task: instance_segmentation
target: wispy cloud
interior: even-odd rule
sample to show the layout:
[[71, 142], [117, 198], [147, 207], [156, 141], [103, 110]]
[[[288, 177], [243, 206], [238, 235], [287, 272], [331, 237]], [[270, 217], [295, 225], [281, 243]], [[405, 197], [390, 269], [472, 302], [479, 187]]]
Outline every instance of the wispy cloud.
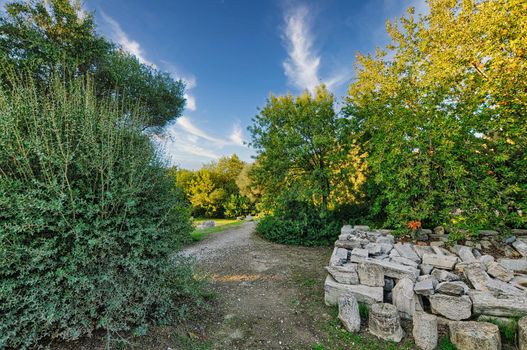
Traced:
[[317, 85], [323, 83], [330, 89], [341, 85], [348, 81], [351, 75], [350, 69], [337, 69], [334, 74], [326, 79], [321, 79], [319, 72], [321, 64], [321, 57], [315, 46], [315, 37], [312, 32], [312, 19], [310, 16], [311, 10], [305, 5], [298, 5], [285, 11], [284, 21], [285, 25], [282, 35], [288, 56], [283, 63], [284, 70], [290, 84], [300, 89], [307, 89], [313, 92]]
[[102, 11], [100, 11], [102, 17], [106, 23], [110, 26], [111, 30], [110, 37], [117, 43], [125, 50], [130, 53], [137, 57], [140, 62], [151, 66], [156, 68], [156, 65], [152, 62], [147, 59], [143, 50], [138, 42], [134, 40], [129, 38], [128, 36], [121, 27], [119, 23], [111, 17]]
[[230, 136], [229, 135], [229, 140], [234, 144], [240, 146], [244, 146], [243, 135], [241, 127], [239, 123], [238, 123], [234, 125], [233, 130]]

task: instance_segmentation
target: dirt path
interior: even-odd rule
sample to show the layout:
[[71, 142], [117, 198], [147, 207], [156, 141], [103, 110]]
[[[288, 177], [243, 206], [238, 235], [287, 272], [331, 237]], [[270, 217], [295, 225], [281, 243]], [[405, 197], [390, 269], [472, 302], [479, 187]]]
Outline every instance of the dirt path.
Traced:
[[[213, 349], [309, 349], [320, 341], [321, 333], [317, 325], [329, 319], [328, 310], [323, 304], [323, 279], [325, 275], [323, 268], [332, 250], [327, 247], [319, 248], [294, 247], [275, 244], [265, 241], [254, 234], [255, 223], [244, 223], [242, 226], [212, 235], [203, 241], [184, 250], [183, 254], [194, 257], [197, 261], [197, 272], [207, 276], [217, 297], [217, 319], [204, 327], [204, 336]], [[318, 291], [314, 296], [310, 291]]]

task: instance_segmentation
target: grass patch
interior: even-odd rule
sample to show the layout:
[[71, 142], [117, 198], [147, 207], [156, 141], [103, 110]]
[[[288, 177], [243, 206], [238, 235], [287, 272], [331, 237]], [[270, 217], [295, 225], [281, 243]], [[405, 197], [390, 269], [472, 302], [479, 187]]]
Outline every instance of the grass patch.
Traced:
[[[222, 232], [230, 228], [236, 227], [241, 225], [244, 221], [239, 221], [228, 219], [214, 219], [216, 226], [208, 228], [200, 229], [194, 229], [190, 234], [193, 241], [200, 241], [210, 234]], [[194, 224], [197, 225], [208, 219], [197, 219], [199, 220], [194, 220]]]
[[439, 340], [439, 341], [437, 349], [440, 350], [456, 350], [456, 348], [455, 346], [446, 335]]
[[505, 320], [497, 318], [491, 318], [485, 321], [496, 325], [499, 329], [501, 334], [502, 339], [504, 339], [505, 343], [512, 344], [516, 344], [517, 333], [518, 323], [518, 318], [512, 318], [509, 320]]
[[359, 312], [361, 319], [366, 320], [364, 319], [368, 319], [369, 315], [369, 310], [368, 305], [363, 303], [359, 303]]

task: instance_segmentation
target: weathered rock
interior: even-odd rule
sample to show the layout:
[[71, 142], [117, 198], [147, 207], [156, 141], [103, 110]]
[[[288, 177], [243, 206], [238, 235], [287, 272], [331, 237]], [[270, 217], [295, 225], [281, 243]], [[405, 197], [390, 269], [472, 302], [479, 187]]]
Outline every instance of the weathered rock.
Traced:
[[348, 255], [348, 250], [343, 248], [335, 247], [333, 251], [332, 255], [330, 259], [330, 266], [341, 266], [346, 262]]
[[369, 255], [369, 254], [367, 249], [358, 248], [354, 248], [351, 252], [351, 255], [367, 258]]
[[431, 275], [436, 278], [439, 282], [450, 281], [457, 281], [460, 279], [458, 275], [452, 273], [444, 270], [439, 269], [436, 269], [432, 270]]
[[464, 282], [460, 281], [453, 281], [451, 282], [443, 282], [437, 285], [436, 290], [437, 293], [445, 294], [447, 295], [458, 296], [463, 295], [468, 293], [469, 288]]
[[[421, 246], [415, 245], [413, 248], [417, 255], [422, 259], [422, 256], [426, 253], [433, 253], [433, 249], [429, 246]], [[432, 243], [434, 243], [433, 241]]]
[[443, 247], [445, 244], [445, 242], [441, 241], [434, 241], [430, 243], [430, 246], [433, 247]]
[[372, 264], [376, 264], [382, 267], [385, 275], [387, 277], [398, 279], [402, 278], [407, 277], [415, 281], [415, 280], [419, 274], [419, 270], [410, 266], [403, 265], [388, 261], [383, 261], [370, 258], [364, 258], [351, 255], [350, 257], [350, 261], [359, 263], [363, 262]]
[[526, 236], [527, 234], [527, 229], [512, 229], [511, 232], [513, 235], [520, 236]]
[[404, 332], [401, 327], [399, 315], [396, 307], [390, 304], [382, 303], [372, 305], [369, 314], [369, 320], [368, 327], [370, 333], [382, 339], [396, 342], [400, 342], [404, 336]]
[[345, 240], [337, 240], [334, 245], [337, 247], [345, 249], [349, 249], [360, 248], [364, 245], [365, 245], [364, 240], [357, 238], [349, 238]]
[[390, 235], [385, 235], [387, 236], [380, 236], [376, 239], [376, 243], [383, 244], [389, 244], [393, 246], [393, 245], [395, 242], [394, 236]]
[[527, 259], [521, 258], [523, 259], [508, 259], [502, 258], [504, 259], [499, 259], [498, 262], [499, 263], [506, 268], [511, 270], [515, 272], [527, 273]]
[[519, 239], [512, 243], [512, 245], [523, 257], [527, 257], [527, 243], [522, 240]]
[[511, 244], [515, 242], [516, 240], [516, 236], [513, 235], [508, 237], [504, 239], [503, 238], [503, 243], [507, 244]]
[[472, 314], [472, 304], [471, 299], [467, 296], [454, 296], [439, 294], [435, 294], [429, 297], [431, 308], [433, 313], [442, 315], [449, 319], [454, 320], [462, 320], [470, 318]]
[[416, 309], [416, 303], [419, 302], [414, 292], [414, 282], [408, 278], [403, 278], [398, 281], [392, 291], [393, 304], [401, 314], [401, 317], [411, 319]]
[[413, 335], [415, 343], [420, 349], [425, 350], [432, 350], [436, 348], [438, 339], [438, 325], [437, 316], [426, 313], [427, 312], [418, 311], [414, 313], [413, 320]]
[[472, 350], [476, 349], [481, 350], [501, 350], [501, 340], [498, 326], [485, 322], [468, 321], [466, 322], [454, 322], [450, 323], [450, 338], [453, 344], [456, 346], [457, 350]]
[[357, 265], [349, 263], [342, 266], [326, 266], [326, 270], [338, 283], [349, 284], [359, 284], [359, 278], [357, 270]]
[[434, 234], [439, 235], [443, 235], [445, 234], [445, 230], [443, 226], [438, 226], [433, 229]]
[[457, 258], [453, 256], [440, 255], [436, 254], [424, 254], [423, 257], [423, 264], [426, 264], [434, 266], [440, 268], [450, 270], [452, 270], [457, 262]]
[[521, 258], [522, 256], [517, 250], [508, 245], [506, 245], [502, 247], [503, 254], [506, 258], [517, 259], [517, 258]]
[[370, 255], [380, 255], [387, 254], [392, 250], [393, 246], [392, 244], [380, 243], [368, 243], [364, 248], [367, 250]]
[[460, 247], [457, 253], [463, 262], [475, 262], [476, 260], [472, 252], [472, 249], [468, 247]]
[[417, 281], [414, 286], [414, 291], [416, 294], [428, 296], [434, 294], [434, 287], [433, 280], [430, 278], [421, 281]]
[[376, 287], [384, 287], [384, 272], [382, 267], [376, 264], [366, 263], [368, 262], [363, 262], [359, 264], [357, 269], [360, 283], [367, 286]]
[[481, 265], [474, 264], [470, 264], [464, 269], [464, 273], [465, 277], [469, 280], [472, 285], [474, 289], [481, 291], [488, 291], [487, 284], [490, 278]]
[[488, 250], [492, 248], [493, 244], [491, 241], [484, 239], [485, 240], [481, 240], [480, 243], [484, 249]]
[[419, 264], [418, 264], [412, 260], [408, 259], [404, 257], [398, 256], [393, 256], [395, 257], [391, 257], [391, 261], [395, 262], [396, 263], [414, 267], [414, 268], [418, 268]]
[[494, 257], [489, 255], [482, 255], [481, 257], [477, 258], [477, 261], [481, 263], [486, 267], [488, 268], [488, 265], [493, 262], [495, 261]]
[[526, 290], [527, 288], [527, 276], [525, 275], [518, 275], [520, 276], [515, 276], [510, 282], [511, 284], [517, 288], [524, 290]]
[[422, 264], [421, 263], [420, 268], [421, 274], [425, 275], [429, 275], [432, 271], [435, 268], [432, 265]]
[[522, 317], [518, 322], [518, 344], [519, 350], [527, 350], [527, 317]]
[[341, 234], [345, 234], [349, 235], [353, 233], [353, 229], [351, 225], [343, 225], [341, 229]]
[[500, 233], [494, 230], [479, 230], [478, 233], [479, 236], [483, 237], [494, 236], [498, 236], [499, 234]]
[[383, 287], [372, 287], [361, 285], [349, 285], [336, 282], [329, 274], [326, 278], [324, 287], [325, 291], [325, 303], [329, 306], [338, 304], [338, 298], [342, 295], [350, 293], [355, 296], [358, 302], [369, 304], [379, 303], [383, 301]]
[[421, 260], [417, 254], [413, 249], [411, 244], [407, 243], [401, 244], [403, 243], [397, 243], [393, 246], [401, 256], [419, 263], [421, 262]]
[[370, 231], [370, 230], [369, 226], [365, 225], [354, 225], [353, 228], [354, 230], [361, 231]]
[[499, 293], [507, 295], [516, 295], [520, 296], [525, 294], [522, 290], [517, 288], [511, 284], [500, 280], [494, 279], [490, 279], [490, 277], [488, 281], [487, 279], [486, 286], [487, 290], [491, 291], [492, 292]]
[[361, 320], [360, 317], [359, 308], [357, 300], [353, 294], [347, 294], [340, 296], [338, 300], [339, 312], [338, 316], [345, 328], [350, 332], [356, 332], [360, 331]]
[[496, 316], [515, 317], [525, 315], [527, 315], [527, 296], [494, 295], [490, 292], [483, 292], [470, 289], [469, 294], [473, 304], [473, 310], [475, 314], [482, 314]]

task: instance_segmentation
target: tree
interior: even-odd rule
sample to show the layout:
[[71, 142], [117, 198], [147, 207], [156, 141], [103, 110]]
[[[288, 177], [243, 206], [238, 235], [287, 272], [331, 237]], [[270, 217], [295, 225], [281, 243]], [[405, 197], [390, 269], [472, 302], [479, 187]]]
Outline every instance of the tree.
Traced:
[[140, 62], [133, 56], [125, 52], [115, 45], [96, 34], [93, 14], [82, 12], [80, 2], [72, 3], [68, 0], [39, 0], [30, 2], [11, 2], [6, 5], [6, 14], [0, 17], [0, 62], [4, 68], [0, 73], [2, 84], [10, 84], [8, 77], [13, 72], [28, 72], [33, 82], [46, 89], [52, 75], [60, 74], [67, 78], [89, 74], [94, 76], [96, 94], [99, 98], [109, 96], [124, 98], [130, 101], [136, 101], [141, 108], [141, 114], [145, 128], [160, 128], [181, 115], [185, 104], [184, 93], [185, 86], [181, 80], [174, 81], [170, 75]]
[[367, 153], [371, 175], [367, 192], [373, 199], [373, 213], [388, 226], [403, 226], [407, 221], [418, 220], [430, 225], [445, 224], [475, 227], [509, 224], [515, 226], [525, 224], [527, 181], [526, 175], [527, 164], [524, 145], [527, 140], [527, 127], [525, 122], [527, 61], [524, 49], [527, 39], [527, 29], [520, 24], [527, 20], [526, 2], [519, 0], [466, 1], [450, 0], [431, 0], [430, 15], [416, 17], [412, 9], [398, 22], [387, 26], [392, 42], [387, 48], [392, 54], [387, 56], [386, 51], [378, 50], [374, 56], [358, 56], [357, 80], [350, 86], [345, 111], [349, 119], [349, 131]]
[[266, 105], [253, 120], [253, 124], [249, 129], [252, 135], [252, 145], [257, 151], [258, 166], [253, 169], [255, 178], [265, 191], [266, 200], [274, 206], [280, 198], [286, 196], [290, 199], [313, 203], [323, 211], [327, 209], [330, 195], [332, 190], [331, 181], [331, 164], [337, 144], [338, 130], [338, 119], [334, 109], [334, 98], [323, 85], [316, 89], [313, 96], [307, 91], [300, 96], [295, 98], [291, 95], [277, 97], [271, 96]]

